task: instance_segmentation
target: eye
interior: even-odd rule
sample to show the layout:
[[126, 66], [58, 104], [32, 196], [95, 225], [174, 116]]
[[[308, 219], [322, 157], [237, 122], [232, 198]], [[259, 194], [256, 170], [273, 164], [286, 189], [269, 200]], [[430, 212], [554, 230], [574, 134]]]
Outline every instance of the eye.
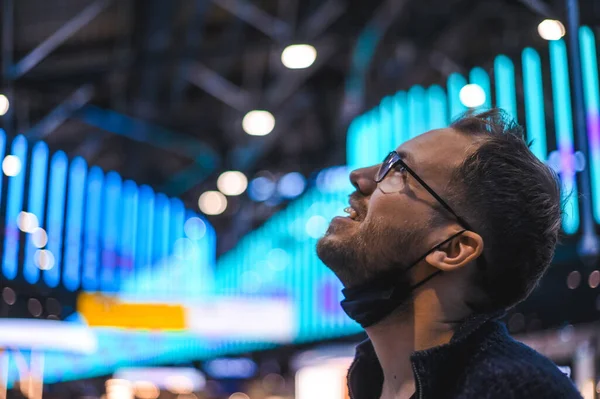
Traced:
[[406, 169], [403, 165], [398, 163], [393, 167], [394, 171], [398, 173], [405, 174], [407, 173]]

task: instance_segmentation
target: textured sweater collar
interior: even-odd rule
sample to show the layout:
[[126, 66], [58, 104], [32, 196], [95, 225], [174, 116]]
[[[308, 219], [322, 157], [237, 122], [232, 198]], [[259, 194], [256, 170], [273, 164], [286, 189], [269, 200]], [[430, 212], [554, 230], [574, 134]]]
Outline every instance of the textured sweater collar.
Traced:
[[[419, 393], [425, 397], [430, 397], [436, 385], [440, 385], [440, 379], [446, 380], [451, 379], [465, 368], [465, 364], [457, 364], [457, 359], [467, 359], [468, 357], [457, 355], [464, 354], [464, 350], [474, 350], [480, 340], [476, 333], [480, 328], [490, 321], [499, 319], [505, 315], [506, 311], [499, 311], [494, 313], [484, 314], [476, 314], [469, 317], [458, 327], [449, 343], [425, 350], [413, 352], [410, 357]], [[383, 373], [378, 361], [371, 341], [367, 339], [357, 346], [355, 360], [348, 373], [348, 384], [352, 399], [364, 399], [379, 398], [381, 387], [383, 383]]]

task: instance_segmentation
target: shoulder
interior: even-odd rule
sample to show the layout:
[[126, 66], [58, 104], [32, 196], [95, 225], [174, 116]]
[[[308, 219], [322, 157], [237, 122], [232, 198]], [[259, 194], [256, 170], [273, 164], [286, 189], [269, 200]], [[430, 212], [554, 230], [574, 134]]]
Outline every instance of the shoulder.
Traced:
[[507, 334], [498, 334], [496, 337], [492, 336], [483, 346], [480, 352], [474, 358], [467, 376], [467, 385], [478, 386], [489, 394], [489, 398], [500, 397], [507, 392], [513, 392], [515, 398], [528, 397], [561, 398], [582, 398], [571, 380], [552, 361], [521, 342], [515, 340]]

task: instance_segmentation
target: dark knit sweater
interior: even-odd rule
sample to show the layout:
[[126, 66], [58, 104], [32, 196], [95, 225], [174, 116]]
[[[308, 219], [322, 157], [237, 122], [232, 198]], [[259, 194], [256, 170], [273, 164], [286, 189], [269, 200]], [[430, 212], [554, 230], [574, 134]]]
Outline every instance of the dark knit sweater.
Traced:
[[[560, 371], [554, 363], [534, 350], [510, 337], [504, 324], [496, 320], [499, 314], [490, 316], [480, 315], [471, 317], [460, 326], [448, 344], [413, 353], [410, 358], [413, 368], [416, 388], [415, 399], [443, 398], [480, 399], [511, 399], [558, 398], [562, 399], [581, 398], [580, 394], [570, 379]], [[383, 373], [371, 343], [368, 339], [357, 347], [356, 357], [348, 373], [348, 386], [351, 399], [380, 399], [383, 380]]]

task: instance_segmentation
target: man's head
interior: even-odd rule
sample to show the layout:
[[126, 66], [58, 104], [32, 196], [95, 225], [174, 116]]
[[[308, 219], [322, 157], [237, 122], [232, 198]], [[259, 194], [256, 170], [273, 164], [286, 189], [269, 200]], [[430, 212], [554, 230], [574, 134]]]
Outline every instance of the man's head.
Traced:
[[[317, 247], [318, 255], [336, 274], [347, 287], [358, 286], [388, 271], [410, 266], [423, 255], [431, 251], [415, 268], [414, 273], [404, 275], [406, 287], [438, 270], [461, 273], [468, 289], [461, 298], [476, 310], [492, 310], [510, 307], [524, 299], [531, 291], [551, 261], [560, 225], [560, 198], [558, 185], [553, 172], [535, 157], [526, 145], [521, 128], [509, 121], [500, 110], [492, 110], [481, 114], [467, 114], [452, 124], [450, 128], [430, 131], [402, 144], [396, 151], [415, 175], [398, 165], [390, 171], [382, 182], [376, 184], [375, 177], [380, 165], [353, 171], [350, 178], [357, 191], [351, 195], [350, 203], [357, 216], [353, 218], [335, 218]], [[422, 183], [435, 192], [457, 215], [450, 213]], [[439, 248], [434, 247], [449, 237], [466, 228], [467, 230]]]

